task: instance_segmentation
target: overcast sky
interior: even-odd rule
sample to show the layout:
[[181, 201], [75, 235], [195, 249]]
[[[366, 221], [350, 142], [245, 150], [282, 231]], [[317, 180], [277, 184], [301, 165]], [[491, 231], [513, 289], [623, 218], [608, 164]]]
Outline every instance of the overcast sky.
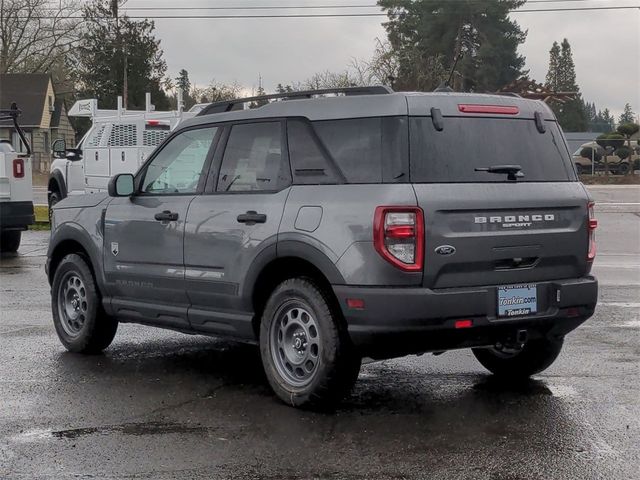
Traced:
[[[248, 88], [257, 87], [259, 74], [267, 91], [272, 91], [278, 83], [302, 81], [319, 71], [340, 71], [345, 69], [353, 58], [367, 59], [372, 55], [375, 38], [386, 38], [381, 24], [385, 17], [341, 18], [213, 19], [156, 19], [156, 34], [161, 40], [171, 78], [182, 68], [188, 70], [192, 82], [202, 87], [214, 79], [223, 82], [237, 81]], [[578, 83], [586, 101], [595, 101], [598, 109], [609, 107], [618, 116], [626, 102], [630, 102], [636, 113], [640, 112], [640, 8], [631, 10], [578, 11], [545, 13], [513, 13], [513, 17], [529, 35], [521, 50], [532, 78], [544, 83], [548, 62], [548, 52], [553, 42], [568, 38], [572, 46]], [[376, 0], [153, 0], [153, 7], [221, 6], [314, 5], [374, 5]], [[244, 11], [195, 11], [129, 10], [128, 15], [175, 15], [269, 13], [331, 13], [360, 12], [375, 13], [377, 9]], [[567, 2], [531, 3], [523, 8], [547, 8], [613, 6], [627, 5], [640, 6], [640, 0], [576, 0]], [[150, 7], [150, 0], [129, 0], [124, 7]]]

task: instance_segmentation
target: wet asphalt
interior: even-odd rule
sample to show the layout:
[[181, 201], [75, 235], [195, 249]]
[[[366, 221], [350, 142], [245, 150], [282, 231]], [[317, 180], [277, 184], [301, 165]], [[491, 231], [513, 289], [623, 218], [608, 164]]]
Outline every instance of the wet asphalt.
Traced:
[[49, 290], [43, 269], [49, 232], [27, 232], [18, 256], [0, 259], [0, 479], [136, 478], [141, 479], [240, 478], [409, 478], [514, 480], [519, 479], [640, 479], [640, 188], [634, 187], [591, 189], [599, 204], [598, 257], [593, 271], [600, 279], [600, 303], [593, 318], [567, 337], [561, 357], [547, 371], [520, 385], [499, 383], [485, 372], [468, 350], [365, 364], [353, 393], [333, 414], [298, 411], [282, 404], [271, 394], [254, 347], [129, 324], [121, 325], [112, 346], [101, 356], [81, 356], [67, 353], [58, 341], [51, 320]]

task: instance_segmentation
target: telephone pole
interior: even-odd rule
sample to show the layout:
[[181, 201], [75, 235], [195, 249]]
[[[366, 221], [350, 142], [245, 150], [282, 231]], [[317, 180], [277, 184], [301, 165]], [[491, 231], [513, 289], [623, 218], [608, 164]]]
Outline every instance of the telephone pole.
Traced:
[[116, 31], [116, 35], [118, 47], [122, 52], [123, 58], [123, 89], [122, 93], [123, 101], [123, 107], [127, 109], [128, 85], [128, 60], [126, 51], [126, 47], [122, 39], [119, 22], [119, 14], [118, 10], [120, 1], [124, 4], [127, 0], [111, 0], [111, 8], [113, 16], [115, 20]]

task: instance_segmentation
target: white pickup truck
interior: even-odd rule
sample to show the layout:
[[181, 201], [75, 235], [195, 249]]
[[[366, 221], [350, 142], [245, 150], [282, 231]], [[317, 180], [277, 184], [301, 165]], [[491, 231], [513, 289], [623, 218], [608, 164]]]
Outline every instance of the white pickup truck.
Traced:
[[[67, 196], [71, 195], [106, 191], [109, 179], [114, 175], [121, 173], [135, 173], [149, 155], [169, 134], [181, 121], [195, 116], [204, 105], [196, 105], [186, 112], [181, 107], [174, 111], [155, 111], [149, 94], [147, 94], [145, 111], [126, 110], [122, 107], [122, 97], [118, 97], [117, 110], [100, 110], [95, 99], [77, 101], [69, 111], [69, 116], [90, 118], [92, 122], [91, 127], [75, 148], [67, 148], [64, 140], [56, 140], [52, 146], [55, 159], [52, 163], [48, 185], [48, 198], [49, 208]], [[183, 105], [180, 96], [177, 105]]]
[[15, 128], [26, 149], [26, 153], [17, 153], [10, 142], [0, 140], [0, 251], [4, 253], [17, 251], [20, 244], [22, 231], [35, 222], [34, 214], [32, 184], [31, 148], [17, 121], [20, 112], [14, 103], [9, 110], [0, 110], [0, 120], [12, 120]]

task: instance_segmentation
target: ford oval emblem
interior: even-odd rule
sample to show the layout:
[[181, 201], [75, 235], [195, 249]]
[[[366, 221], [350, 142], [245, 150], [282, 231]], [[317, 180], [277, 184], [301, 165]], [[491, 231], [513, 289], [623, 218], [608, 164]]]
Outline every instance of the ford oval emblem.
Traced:
[[442, 245], [435, 248], [435, 252], [440, 255], [447, 256], [449, 256], [455, 254], [456, 250], [456, 248], [450, 245]]

